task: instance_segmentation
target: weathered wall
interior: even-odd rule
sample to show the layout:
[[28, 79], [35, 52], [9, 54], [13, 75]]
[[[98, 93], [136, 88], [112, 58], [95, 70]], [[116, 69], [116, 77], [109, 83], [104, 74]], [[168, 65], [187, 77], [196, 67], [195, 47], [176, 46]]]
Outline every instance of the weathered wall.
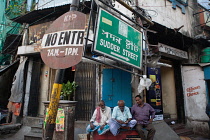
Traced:
[[182, 13], [181, 8], [180, 9], [177, 5], [176, 9], [173, 9], [172, 7], [172, 3], [167, 0], [138, 0], [138, 6], [144, 9], [148, 10], [148, 12], [152, 18], [152, 21], [154, 21], [167, 27], [172, 29], [177, 28], [178, 28], [183, 25], [185, 26], [182, 28], [181, 28], [180, 32], [190, 37], [193, 37], [198, 34], [199, 31], [197, 30], [200, 28], [193, 28], [200, 23], [199, 22], [198, 14], [194, 16], [192, 15], [197, 12], [198, 12], [198, 7], [196, 4], [196, 0], [194, 0], [188, 1], [188, 6], [185, 7], [186, 13], [184, 14]]
[[[175, 84], [174, 75], [174, 71], [173, 67], [169, 68], [171, 67], [161, 67], [161, 73], [162, 89], [162, 98], [163, 108], [163, 112], [166, 113], [170, 114], [171, 118], [176, 119], [177, 119], [177, 114], [176, 103], [176, 99]], [[167, 64], [172, 64], [168, 62], [167, 62]]]
[[200, 63], [200, 58], [202, 47], [201, 45], [197, 44], [198, 45], [193, 44], [192, 46], [188, 48], [188, 56], [189, 58], [187, 63], [190, 64]]
[[44, 104], [41, 102], [45, 101], [48, 101], [49, 85], [49, 76], [50, 78], [49, 74], [50, 68], [48, 66], [44, 65], [41, 70], [40, 81], [40, 89], [39, 104], [39, 109], [38, 114], [42, 116], [43, 114], [44, 116]]
[[206, 134], [208, 133], [208, 129], [207, 125], [208, 117], [205, 112], [206, 104], [206, 89], [205, 85], [204, 74], [201, 67], [199, 66], [182, 66], [183, 89], [184, 93], [185, 114], [187, 120], [187, 124], [188, 126], [193, 128], [194, 132], [199, 133]]

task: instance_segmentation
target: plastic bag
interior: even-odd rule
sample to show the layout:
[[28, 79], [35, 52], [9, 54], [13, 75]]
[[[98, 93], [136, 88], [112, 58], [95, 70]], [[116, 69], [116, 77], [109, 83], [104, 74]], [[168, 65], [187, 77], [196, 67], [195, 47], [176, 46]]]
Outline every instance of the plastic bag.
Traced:
[[149, 89], [149, 88], [152, 83], [151, 79], [145, 77], [147, 76], [145, 75], [142, 76], [144, 77], [140, 77], [140, 82], [138, 86], [138, 92], [140, 93], [146, 88], [148, 91]]

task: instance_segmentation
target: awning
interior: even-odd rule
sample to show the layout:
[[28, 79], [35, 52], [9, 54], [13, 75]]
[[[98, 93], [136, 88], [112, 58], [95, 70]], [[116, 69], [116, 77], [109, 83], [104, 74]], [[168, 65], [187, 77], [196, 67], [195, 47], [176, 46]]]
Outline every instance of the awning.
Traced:
[[202, 67], [209, 66], [210, 64], [210, 63], [197, 63]]
[[1, 69], [0, 70], [0, 76], [6, 72], [6, 71], [15, 66], [18, 66], [19, 65], [18, 61], [19, 63], [20, 59], [17, 59], [16, 61], [9, 65]]

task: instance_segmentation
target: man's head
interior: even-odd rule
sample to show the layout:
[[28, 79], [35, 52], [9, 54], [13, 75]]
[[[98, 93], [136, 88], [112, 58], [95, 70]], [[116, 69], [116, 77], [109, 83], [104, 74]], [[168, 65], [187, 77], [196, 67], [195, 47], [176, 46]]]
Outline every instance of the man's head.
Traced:
[[118, 107], [119, 107], [121, 111], [125, 111], [124, 110], [125, 103], [124, 100], [119, 100], [118, 103]]
[[99, 108], [100, 106], [103, 110], [105, 107], [105, 103], [102, 99], [99, 103]]
[[135, 100], [138, 105], [139, 105], [143, 104], [142, 97], [140, 95], [136, 95], [138, 96], [135, 96]]

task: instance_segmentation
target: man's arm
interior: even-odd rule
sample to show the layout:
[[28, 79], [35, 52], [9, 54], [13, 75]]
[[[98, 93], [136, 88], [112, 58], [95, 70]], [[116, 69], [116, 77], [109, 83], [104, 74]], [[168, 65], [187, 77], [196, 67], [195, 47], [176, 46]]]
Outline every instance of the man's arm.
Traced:
[[127, 106], [126, 108], [126, 112], [128, 117], [126, 121], [125, 122], [125, 123], [129, 123], [132, 119], [132, 116], [129, 108]]
[[94, 122], [96, 118], [97, 111], [96, 108], [91, 118], [90, 122]]
[[152, 122], [155, 117], [155, 112], [154, 108], [150, 105], [148, 104], [150, 108], [149, 111], [151, 117], [149, 121]]
[[112, 117], [111, 118], [115, 119], [117, 115], [117, 108], [115, 106], [112, 113]]
[[134, 113], [134, 107], [135, 106], [131, 107], [131, 114], [133, 117]]
[[112, 116], [111, 115], [111, 108], [110, 107], [106, 107], [108, 108], [108, 120], [106, 121], [106, 125], [108, 123]]
[[95, 108], [95, 110], [90, 121], [90, 125], [91, 129], [94, 129], [94, 125], [93, 124], [96, 118], [97, 110]]

